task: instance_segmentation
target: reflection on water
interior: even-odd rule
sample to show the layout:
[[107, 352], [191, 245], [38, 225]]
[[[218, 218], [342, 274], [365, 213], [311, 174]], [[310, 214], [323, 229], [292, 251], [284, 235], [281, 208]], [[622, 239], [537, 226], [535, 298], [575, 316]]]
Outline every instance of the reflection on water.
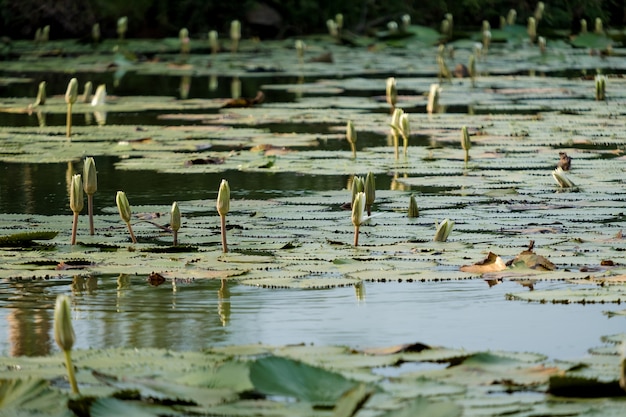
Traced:
[[[364, 283], [356, 287], [315, 290], [267, 289], [239, 285], [225, 280], [196, 280], [168, 281], [157, 287], [149, 285], [147, 277], [122, 276], [78, 278], [66, 281], [0, 282], [0, 355], [44, 355], [58, 348], [52, 341], [52, 317], [56, 294], [72, 291], [72, 316], [77, 337], [76, 348], [124, 347], [133, 348], [150, 347], [180, 350], [194, 350], [220, 345], [264, 343], [274, 345], [305, 343], [343, 345], [360, 348], [418, 342], [472, 350], [488, 350], [533, 351], [564, 359], [584, 356], [588, 348], [600, 344], [600, 336], [622, 332], [622, 321], [608, 318], [601, 313], [608, 306], [594, 305], [548, 305], [506, 301], [505, 293], [526, 290], [511, 281], [492, 287], [480, 280], [427, 283]], [[540, 283], [541, 289], [554, 288], [565, 284]]]

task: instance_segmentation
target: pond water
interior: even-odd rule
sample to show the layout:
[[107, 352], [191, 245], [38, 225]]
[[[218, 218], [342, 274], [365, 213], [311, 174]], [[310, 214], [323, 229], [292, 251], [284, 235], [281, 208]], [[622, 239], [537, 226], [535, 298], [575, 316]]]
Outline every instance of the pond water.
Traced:
[[[148, 284], [145, 277], [133, 276], [120, 280], [116, 275], [68, 279], [0, 281], [0, 355], [43, 355], [57, 349], [52, 336], [52, 311], [56, 294], [72, 294], [74, 323], [78, 348], [122, 347], [153, 347], [183, 350], [193, 350], [218, 345], [265, 343], [281, 345], [302, 343], [345, 345], [360, 348], [417, 342], [473, 350], [533, 351], [560, 359], [584, 356], [588, 349], [599, 344], [601, 336], [623, 332], [623, 319], [604, 316], [605, 304], [536, 304], [505, 300], [506, 293], [520, 290], [520, 284], [508, 281], [491, 287], [481, 279], [442, 282], [366, 282], [361, 296], [351, 287], [310, 290], [260, 288], [217, 281], [195, 280], [170, 283], [155, 287]], [[219, 180], [226, 175], [237, 185], [232, 197], [263, 199], [299, 195], [304, 190], [340, 190], [347, 187], [348, 175], [294, 175], [290, 173], [254, 174], [232, 171], [216, 174], [171, 174], [148, 171], [121, 171], [115, 169], [116, 157], [97, 156], [100, 192], [95, 195], [96, 207], [111, 207], [113, 191], [124, 188], [136, 205], [161, 204], [165, 201], [205, 200], [213, 205]], [[0, 163], [0, 213], [70, 214], [66, 192], [66, 164]], [[109, 124], [161, 124], [155, 112], [114, 114], [109, 113]], [[177, 77], [143, 78], [141, 85], [161, 84], [164, 95], [176, 95]], [[0, 115], [3, 125], [36, 125], [36, 117], [27, 115]], [[6, 96], [35, 95], [37, 78], [31, 83], [18, 85], [2, 92]], [[130, 73], [113, 93], [120, 94], [147, 94], [132, 88], [136, 75]], [[262, 82], [283, 83], [285, 79], [251, 78], [243, 91], [255, 91]], [[225, 91], [219, 90], [208, 95], [204, 78], [201, 90], [191, 89], [190, 97], [225, 96]], [[566, 287], [562, 282], [540, 282], [534, 286], [539, 289]], [[391, 176], [378, 176], [377, 188], [390, 189]], [[380, 142], [384, 139], [375, 135], [361, 139], [363, 146]], [[46, 120], [49, 125], [64, 125], [64, 116], [57, 115]], [[346, 142], [328, 144], [328, 148], [350, 149]], [[291, 100], [289, 95], [277, 96], [273, 100]], [[280, 132], [281, 125], [271, 127]], [[198, 79], [192, 86], [202, 85]]]

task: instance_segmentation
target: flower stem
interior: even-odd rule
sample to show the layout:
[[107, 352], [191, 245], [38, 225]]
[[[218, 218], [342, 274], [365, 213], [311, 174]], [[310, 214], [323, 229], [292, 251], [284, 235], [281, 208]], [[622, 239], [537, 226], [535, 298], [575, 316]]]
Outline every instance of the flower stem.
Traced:
[[132, 229], [130, 222], [128, 222], [127, 225], [127, 227], [129, 231], [131, 238], [132, 241], [135, 245], [137, 242], [137, 241]]
[[71, 240], [71, 245], [75, 245], [76, 243], [77, 228], [78, 222], [78, 218], [79, 214], [78, 212], [74, 212], [73, 218], [73, 222]]
[[360, 227], [359, 226], [355, 226], [354, 231], [354, 245], [355, 247], [358, 246], [359, 236], [359, 231]]
[[67, 127], [66, 136], [71, 139], [72, 121], [72, 105], [70, 102], [67, 106], [66, 129]]
[[225, 216], [220, 216], [221, 224], [221, 235], [222, 241], [223, 253], [227, 253], [228, 251], [227, 243], [226, 228], [226, 216], [224, 215]]
[[94, 236], [95, 230], [94, 232], [93, 213], [93, 196], [92, 194], [88, 194], [88, 213], [89, 217], [90, 235]]
[[64, 350], [65, 359], [68, 375], [69, 380], [72, 391], [75, 394], [79, 394], [79, 391], [75, 375], [74, 367], [73, 366], [71, 356], [71, 350]]
[[178, 242], [178, 231], [174, 230], [173, 231], [173, 246], [177, 246]]

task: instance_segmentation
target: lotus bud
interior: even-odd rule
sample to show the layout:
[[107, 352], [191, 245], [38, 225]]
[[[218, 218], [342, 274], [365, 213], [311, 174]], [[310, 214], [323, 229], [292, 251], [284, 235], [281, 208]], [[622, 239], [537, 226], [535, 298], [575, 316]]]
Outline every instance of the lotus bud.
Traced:
[[336, 22], [332, 19], [328, 19], [326, 23], [327, 24], [327, 28], [329, 33], [332, 37], [337, 38], [339, 34]]
[[97, 88], [93, 98], [91, 101], [91, 105], [94, 106], [104, 105], [106, 101], [106, 96], [107, 94], [106, 89], [106, 85], [104, 84], [100, 84]]
[[351, 201], [352, 206], [358, 193], [363, 192], [364, 192], [365, 185], [363, 179], [359, 176], [355, 176], [352, 180], [351, 189], [351, 195], [352, 193]]
[[419, 210], [415, 196], [415, 195], [412, 194], [409, 199], [408, 216], [410, 218], [414, 218], [419, 217]]
[[354, 201], [352, 205], [352, 214], [351, 219], [355, 229], [354, 238], [354, 246], [358, 246], [359, 233], [360, 225], [364, 222], [365, 218], [365, 207], [366, 197], [364, 192], [359, 192], [355, 197]]
[[506, 24], [510, 26], [514, 25], [516, 23], [517, 13], [515, 9], [510, 9], [507, 15]]
[[465, 163], [467, 163], [469, 159], [469, 151], [471, 147], [471, 143], [470, 136], [468, 132], [467, 126], [462, 126], [461, 131], [461, 142], [462, 148], [465, 152]]
[[354, 159], [356, 159], [356, 151], [357, 133], [353, 123], [350, 119], [347, 123], [346, 130], [346, 138], [350, 145]]
[[177, 201], [172, 204], [170, 215], [170, 226], [173, 232], [173, 245], [176, 246], [177, 244], [177, 235], [179, 230], [181, 226], [181, 215], [179, 207]]
[[372, 215], [371, 214], [371, 208], [375, 200], [376, 189], [375, 178], [372, 172], [368, 172], [365, 180], [364, 187], [364, 191], [366, 196], [366, 200], [365, 205], [368, 216]]
[[581, 30], [580, 28], [580, 33], [583, 34], [588, 32], [587, 23], [588, 22], [584, 19], [581, 19], [580, 22]]
[[125, 15], [124, 17], [119, 18], [117, 22], [117, 32], [120, 40], [124, 40], [125, 34], [128, 28], [128, 19]]
[[387, 28], [390, 33], [397, 33], [398, 31], [398, 25], [395, 21], [391, 21], [387, 23]]
[[603, 29], [603, 24], [602, 19], [598, 17], [598, 18], [595, 19], [595, 24], [594, 31], [595, 33], [600, 35], [603, 34], [604, 30]]
[[34, 104], [34, 106], [40, 105], [44, 105], [46, 101], [47, 97], [46, 92], [46, 82], [42, 80], [39, 84], [38, 88], [38, 92], [36, 100]]
[[215, 54], [219, 51], [218, 32], [214, 30], [211, 30], [208, 35], [209, 43], [211, 50], [211, 54]]
[[70, 192], [70, 206], [71, 210], [75, 213], [80, 213], [84, 206], [84, 199], [83, 190], [82, 179], [80, 174], [76, 174], [72, 176]]
[[101, 32], [99, 23], [95, 23], [92, 27], [92, 33], [91, 31], [92, 39], [95, 43], [98, 43], [100, 40], [101, 36]]
[[75, 335], [71, 321], [71, 313], [69, 296], [63, 295], [58, 295], [56, 300], [54, 314], [54, 335], [57, 343], [61, 350], [63, 350], [65, 356], [69, 382], [73, 393], [79, 394], [78, 386], [76, 381], [74, 369], [71, 358], [71, 352], [75, 339]]
[[603, 75], [596, 75], [595, 78], [595, 98], [597, 101], [601, 101], [606, 99], [605, 92], [606, 94], [606, 85], [607, 77]]
[[83, 95], [80, 102], [87, 103], [91, 100], [91, 96], [93, 87], [92, 81], [88, 81], [85, 83]]
[[395, 77], [388, 77], [386, 83], [386, 99], [387, 103], [391, 106], [392, 112], [395, 108], [397, 101], [397, 90], [396, 81]]
[[448, 219], [446, 219], [439, 223], [436, 228], [436, 232], [434, 237], [434, 241], [443, 242], [447, 241], [449, 235], [455, 223]]

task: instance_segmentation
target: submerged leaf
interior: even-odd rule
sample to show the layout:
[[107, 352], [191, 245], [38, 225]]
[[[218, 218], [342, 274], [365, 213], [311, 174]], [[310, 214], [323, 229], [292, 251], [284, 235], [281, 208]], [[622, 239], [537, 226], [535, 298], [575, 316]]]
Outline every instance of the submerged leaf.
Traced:
[[476, 273], [495, 272], [501, 271], [507, 268], [507, 267], [503, 260], [498, 256], [490, 251], [486, 258], [472, 265], [464, 265], [460, 267], [460, 270], [464, 272]]

